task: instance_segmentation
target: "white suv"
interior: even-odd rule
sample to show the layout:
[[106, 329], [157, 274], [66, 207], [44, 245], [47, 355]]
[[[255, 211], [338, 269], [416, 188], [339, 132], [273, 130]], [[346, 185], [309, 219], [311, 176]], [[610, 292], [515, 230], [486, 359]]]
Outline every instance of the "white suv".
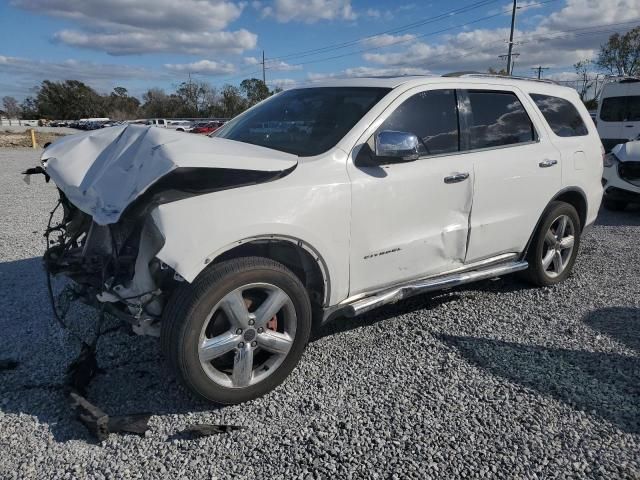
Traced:
[[120, 126], [68, 137], [51, 145], [42, 156], [46, 171], [60, 189], [65, 218], [51, 229], [57, 238], [44, 255], [48, 272], [69, 276], [78, 296], [132, 323], [136, 332], [160, 335], [163, 352], [178, 377], [195, 393], [214, 402], [237, 403], [262, 395], [281, 383], [300, 360], [314, 324], [343, 316], [353, 316], [409, 296], [520, 271], [535, 285], [549, 286], [565, 279], [573, 268], [583, 230], [594, 222], [602, 198], [602, 146], [588, 113], [574, 90], [548, 83], [479, 75], [354, 79], [289, 90], [269, 98], [226, 124], [212, 138], [182, 135], [172, 131], [141, 126]]

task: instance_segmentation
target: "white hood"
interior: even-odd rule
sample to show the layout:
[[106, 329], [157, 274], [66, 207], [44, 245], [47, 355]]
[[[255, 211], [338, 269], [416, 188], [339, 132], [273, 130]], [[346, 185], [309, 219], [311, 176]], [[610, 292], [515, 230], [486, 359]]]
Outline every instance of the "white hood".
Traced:
[[46, 172], [76, 207], [92, 216], [96, 223], [103, 225], [117, 222], [125, 208], [159, 179], [175, 169], [186, 167], [218, 168], [274, 172], [284, 171], [297, 165], [297, 156], [254, 145], [213, 137], [208, 137], [149, 126], [127, 125], [107, 128], [65, 137], [49, 146], [43, 153], [41, 159], [46, 162]]

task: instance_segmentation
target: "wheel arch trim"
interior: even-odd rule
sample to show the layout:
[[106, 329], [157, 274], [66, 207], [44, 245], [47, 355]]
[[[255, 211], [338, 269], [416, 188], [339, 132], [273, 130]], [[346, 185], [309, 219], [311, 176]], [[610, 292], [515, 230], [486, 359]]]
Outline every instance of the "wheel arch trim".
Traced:
[[[546, 213], [549, 209], [552, 203], [566, 193], [578, 193], [582, 198], [586, 207], [586, 211], [588, 211], [588, 201], [584, 190], [576, 186], [569, 186], [558, 191], [548, 202], [538, 219], [531, 233], [524, 250], [519, 258], [524, 259], [527, 255], [528, 251], [535, 235]], [[581, 233], [585, 229], [585, 225], [580, 225], [581, 229]], [[577, 215], [581, 215], [579, 211]]]
[[280, 241], [286, 242], [303, 249], [311, 256], [318, 266], [322, 275], [324, 284], [323, 303], [325, 307], [329, 304], [331, 296], [331, 281], [328, 266], [321, 254], [310, 244], [303, 240], [293, 236], [278, 234], [267, 234], [251, 236], [228, 244], [207, 256], [204, 262], [207, 265], [213, 262], [222, 255], [227, 252], [242, 245], [259, 242]]

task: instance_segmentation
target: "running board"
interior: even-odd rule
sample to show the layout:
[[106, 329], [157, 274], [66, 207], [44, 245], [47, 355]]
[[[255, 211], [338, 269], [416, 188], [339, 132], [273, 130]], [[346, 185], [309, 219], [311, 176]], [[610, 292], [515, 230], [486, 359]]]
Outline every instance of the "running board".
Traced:
[[441, 276], [395, 287], [372, 296], [357, 300], [340, 308], [340, 312], [348, 317], [353, 317], [387, 304], [394, 303], [412, 296], [434, 291], [450, 288], [473, 282], [502, 276], [526, 269], [529, 264], [525, 261], [516, 261], [511, 263], [494, 266], [479, 270], [475, 270]]

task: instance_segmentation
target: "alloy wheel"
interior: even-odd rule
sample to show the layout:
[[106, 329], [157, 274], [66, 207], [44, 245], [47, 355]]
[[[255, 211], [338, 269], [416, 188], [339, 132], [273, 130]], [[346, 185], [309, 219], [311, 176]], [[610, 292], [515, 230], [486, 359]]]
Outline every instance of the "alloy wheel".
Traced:
[[291, 298], [279, 287], [266, 283], [253, 283], [238, 288], [225, 295], [213, 308], [205, 321], [199, 337], [198, 354], [201, 366], [211, 380], [222, 386], [229, 388], [244, 388], [260, 382], [276, 371], [286, 357], [294, 342], [296, 331], [296, 312]]
[[541, 260], [543, 269], [550, 278], [554, 278], [562, 274], [566, 268], [572, 256], [575, 240], [575, 227], [571, 218], [567, 215], [559, 215], [552, 223], [544, 238], [544, 243]]

